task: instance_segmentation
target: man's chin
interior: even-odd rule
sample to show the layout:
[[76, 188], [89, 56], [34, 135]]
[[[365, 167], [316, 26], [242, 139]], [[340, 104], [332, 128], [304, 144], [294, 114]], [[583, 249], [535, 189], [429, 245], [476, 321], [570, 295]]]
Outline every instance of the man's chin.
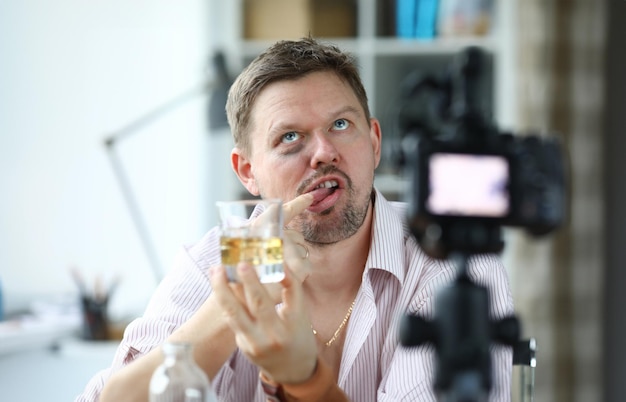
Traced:
[[339, 220], [336, 219], [332, 222], [327, 222], [330, 224], [318, 224], [307, 226], [302, 232], [303, 236], [306, 241], [317, 245], [324, 246], [333, 245], [354, 235], [358, 231], [358, 227], [353, 230], [345, 230], [348, 228], [352, 228], [352, 224], [347, 226]]

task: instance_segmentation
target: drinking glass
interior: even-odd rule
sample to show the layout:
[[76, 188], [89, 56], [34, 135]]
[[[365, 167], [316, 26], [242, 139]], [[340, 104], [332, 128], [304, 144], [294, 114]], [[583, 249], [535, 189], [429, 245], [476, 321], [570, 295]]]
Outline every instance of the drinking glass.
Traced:
[[221, 259], [230, 281], [237, 281], [236, 267], [241, 261], [253, 265], [262, 283], [278, 282], [284, 278], [283, 261], [283, 245], [282, 232], [283, 224], [282, 201], [278, 199], [255, 199], [253, 200], [221, 201], [217, 202], [220, 230]]

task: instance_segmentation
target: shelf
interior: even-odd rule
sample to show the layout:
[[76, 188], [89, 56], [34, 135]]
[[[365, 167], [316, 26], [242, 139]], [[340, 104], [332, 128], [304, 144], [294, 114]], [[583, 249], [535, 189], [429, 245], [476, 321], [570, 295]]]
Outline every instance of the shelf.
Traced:
[[[490, 37], [474, 37], [440, 38], [430, 40], [402, 39], [386, 37], [378, 38], [320, 38], [321, 41], [334, 44], [343, 50], [361, 56], [408, 56], [451, 55], [457, 53], [470, 46], [478, 46], [491, 53], [496, 53], [498, 49], [497, 41]], [[248, 59], [252, 59], [273, 44], [276, 40], [243, 40], [238, 43], [241, 57]]]
[[[239, 42], [239, 51], [241, 56], [245, 59], [252, 59], [276, 42], [276, 40], [243, 40]], [[347, 38], [320, 38], [319, 40], [335, 44], [342, 50], [355, 53], [359, 51], [359, 40]]]
[[462, 38], [440, 38], [432, 40], [405, 39], [391, 38], [379, 38], [367, 40], [363, 39], [364, 42], [372, 42], [364, 48], [371, 48], [375, 55], [388, 55], [393, 56], [398, 55], [402, 56], [411, 55], [419, 56], [438, 55], [444, 54], [449, 55], [455, 54], [461, 51], [468, 46], [478, 46], [489, 52], [495, 52], [497, 48], [494, 40], [486, 37], [464, 37]]

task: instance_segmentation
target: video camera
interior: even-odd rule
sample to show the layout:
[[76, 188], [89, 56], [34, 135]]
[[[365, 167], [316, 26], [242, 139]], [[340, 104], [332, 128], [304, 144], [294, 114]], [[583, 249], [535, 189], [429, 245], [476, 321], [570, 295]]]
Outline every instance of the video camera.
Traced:
[[500, 132], [480, 107], [485, 85], [483, 74], [484, 56], [479, 48], [467, 48], [453, 63], [447, 75], [439, 79], [428, 77], [413, 83], [405, 92], [406, 103], [423, 96], [429, 104], [419, 113], [412, 111], [400, 115], [398, 123], [403, 134], [402, 151], [403, 165], [410, 180], [410, 189], [407, 195], [409, 209], [408, 224], [425, 252], [436, 258], [445, 258], [452, 250], [470, 254], [498, 252], [504, 248], [500, 228], [504, 226], [521, 227], [534, 236], [547, 234], [562, 224], [565, 218], [565, 174], [560, 144], [556, 138], [531, 135], [516, 135]]
[[492, 341], [511, 346], [518, 341], [520, 330], [517, 318], [512, 316], [493, 321], [488, 317], [489, 301], [488, 289], [473, 282], [469, 273], [470, 257], [476, 254], [501, 252], [504, 247], [501, 230], [502, 226], [521, 227], [534, 236], [546, 235], [562, 224], [565, 218], [565, 172], [560, 144], [555, 138], [503, 133], [490, 120], [480, 106], [485, 96], [483, 70], [486, 57], [479, 48], [470, 47], [455, 59], [446, 75], [442, 77], [412, 77], [404, 89], [403, 105], [398, 113], [398, 125], [402, 133], [402, 151], [399, 160], [411, 182], [405, 197], [408, 203], [407, 223], [424, 252], [434, 258], [453, 258], [458, 270], [455, 281], [436, 296], [436, 315], [433, 320], [408, 313], [400, 325], [400, 343], [408, 348], [427, 343], [435, 344], [438, 359], [434, 388], [443, 401], [486, 401], [492, 384], [489, 347]]

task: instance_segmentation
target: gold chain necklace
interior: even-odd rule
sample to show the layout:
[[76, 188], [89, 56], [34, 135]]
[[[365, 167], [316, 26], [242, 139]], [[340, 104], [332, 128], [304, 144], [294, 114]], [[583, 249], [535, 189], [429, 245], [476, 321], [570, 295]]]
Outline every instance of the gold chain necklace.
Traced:
[[[326, 347], [330, 347], [337, 338], [345, 326], [351, 315], [356, 301], [356, 297], [352, 303], [348, 310], [348, 311], [343, 320], [331, 338], [331, 339], [324, 343]], [[311, 327], [313, 334], [317, 336], [317, 332], [311, 324]]]

